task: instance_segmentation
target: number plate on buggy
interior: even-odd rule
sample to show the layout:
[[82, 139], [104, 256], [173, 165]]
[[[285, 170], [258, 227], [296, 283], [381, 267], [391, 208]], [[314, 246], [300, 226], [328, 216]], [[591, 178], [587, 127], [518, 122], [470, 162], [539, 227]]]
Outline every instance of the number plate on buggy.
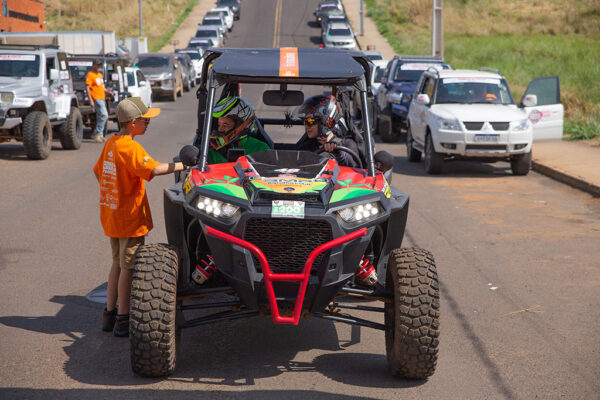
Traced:
[[475, 134], [474, 137], [474, 141], [477, 142], [485, 142], [489, 143], [490, 142], [494, 143], [498, 142], [499, 138], [499, 134]]
[[304, 218], [304, 212], [305, 202], [300, 201], [273, 200], [272, 203], [272, 211], [271, 216], [274, 218]]

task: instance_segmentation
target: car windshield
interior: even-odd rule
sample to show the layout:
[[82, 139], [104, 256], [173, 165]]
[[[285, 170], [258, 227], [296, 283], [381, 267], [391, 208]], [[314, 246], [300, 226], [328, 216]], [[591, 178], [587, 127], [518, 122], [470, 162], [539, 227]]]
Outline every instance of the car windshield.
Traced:
[[127, 81], [127, 85], [128, 87], [132, 87], [135, 86], [135, 76], [134, 72], [126, 72]]
[[[404, 63], [396, 68], [393, 81], [418, 81], [424, 71], [433, 66], [440, 66], [440, 63]], [[446, 69], [445, 65], [443, 69]]]
[[202, 23], [202, 25], [221, 25], [221, 21], [218, 19], [204, 19]]
[[75, 81], [80, 81], [84, 80], [87, 74], [92, 68], [92, 60], [87, 61], [83, 60], [69, 60], [69, 68], [71, 72], [72, 78]]
[[180, 52], [183, 53], [188, 54], [189, 57], [193, 60], [200, 60], [201, 58], [200, 54], [197, 52], [193, 52], [189, 51], [191, 52]]
[[337, 6], [333, 5], [325, 5], [320, 8], [320, 11], [326, 12], [329, 11], [336, 10], [338, 9]]
[[169, 65], [169, 58], [167, 57], [146, 57], [138, 59], [136, 66], [144, 68], [161, 67], [168, 67]]
[[217, 5], [223, 5], [232, 6], [237, 5], [237, 0], [218, 0]]
[[507, 84], [503, 79], [495, 78], [477, 78], [465, 77], [463, 78], [443, 78], [438, 85], [438, 89], [435, 102], [436, 104], [443, 103], [452, 103], [471, 104], [475, 103], [498, 104], [515, 104]]
[[18, 54], [0, 54], [0, 76], [39, 77], [40, 63], [40, 59], [38, 55]]
[[211, 30], [208, 29], [204, 30], [198, 30], [196, 33], [195, 37], [210, 37], [208, 38], [214, 37], [218, 37], [218, 35], [217, 31], [210, 29]]
[[378, 67], [376, 67], [375, 71], [374, 82], [379, 83], [380, 83], [384, 73], [384, 68]]
[[351, 36], [351, 32], [349, 29], [345, 29], [343, 28], [339, 29], [335, 28], [337, 29], [330, 29], [328, 32], [328, 36]]
[[368, 54], [367, 56], [369, 59], [374, 61], [379, 60], [383, 60], [383, 59], [382, 55], [378, 54]]

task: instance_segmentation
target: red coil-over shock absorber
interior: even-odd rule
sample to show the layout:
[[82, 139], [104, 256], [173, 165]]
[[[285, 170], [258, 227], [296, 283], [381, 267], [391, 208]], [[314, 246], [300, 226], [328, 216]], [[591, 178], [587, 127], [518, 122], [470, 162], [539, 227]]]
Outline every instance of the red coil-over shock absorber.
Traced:
[[217, 267], [213, 257], [208, 254], [206, 256], [207, 260], [203, 259], [197, 264], [195, 269], [192, 274], [192, 278], [197, 284], [202, 285], [217, 271]]
[[367, 286], [372, 287], [376, 284], [378, 279], [377, 274], [373, 265], [371, 257], [367, 257], [363, 255], [361, 260], [357, 271], [355, 275], [356, 277], [356, 283]]

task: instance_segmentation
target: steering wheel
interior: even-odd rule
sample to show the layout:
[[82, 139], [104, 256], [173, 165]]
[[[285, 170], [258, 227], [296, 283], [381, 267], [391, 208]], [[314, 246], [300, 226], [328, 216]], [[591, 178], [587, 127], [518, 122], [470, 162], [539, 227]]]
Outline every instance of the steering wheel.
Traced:
[[[361, 160], [358, 154], [353, 150], [347, 147], [339, 145], [336, 145], [336, 150], [342, 151], [348, 153], [359, 166], [360, 168], [364, 168]], [[316, 150], [315, 154], [320, 154], [324, 152], [324, 148], [320, 148]]]

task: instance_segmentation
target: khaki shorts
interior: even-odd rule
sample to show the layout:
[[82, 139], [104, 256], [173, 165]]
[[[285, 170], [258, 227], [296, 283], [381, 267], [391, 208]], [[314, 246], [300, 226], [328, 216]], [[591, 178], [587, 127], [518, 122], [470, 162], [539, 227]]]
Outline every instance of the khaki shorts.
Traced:
[[129, 238], [110, 238], [112, 253], [113, 263], [118, 263], [121, 269], [130, 270], [134, 268], [135, 256], [137, 250], [139, 246], [144, 244], [145, 236]]

